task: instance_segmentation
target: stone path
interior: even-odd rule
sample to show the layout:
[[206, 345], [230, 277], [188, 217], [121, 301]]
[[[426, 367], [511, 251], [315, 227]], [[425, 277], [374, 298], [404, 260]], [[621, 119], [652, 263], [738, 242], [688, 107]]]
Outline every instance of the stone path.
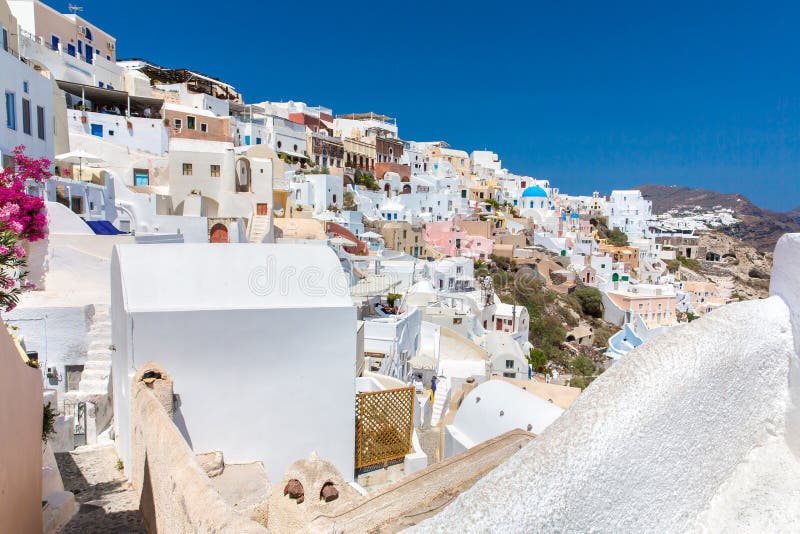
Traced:
[[113, 444], [82, 446], [71, 452], [56, 454], [56, 459], [66, 490], [74, 493], [76, 500], [80, 505], [79, 512], [61, 529], [61, 534], [87, 534], [126, 533], [137, 534], [146, 532], [138, 509], [138, 499], [136, 491], [130, 486], [123, 473], [117, 467], [118, 458]]

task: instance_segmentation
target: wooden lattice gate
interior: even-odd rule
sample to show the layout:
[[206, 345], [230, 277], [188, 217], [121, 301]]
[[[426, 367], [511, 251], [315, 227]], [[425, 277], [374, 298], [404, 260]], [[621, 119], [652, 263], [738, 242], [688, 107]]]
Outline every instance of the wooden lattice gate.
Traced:
[[402, 458], [412, 451], [412, 438], [414, 407], [414, 394], [415, 390], [413, 386], [380, 391], [359, 393], [356, 400], [356, 423], [355, 468], [359, 469], [369, 466], [385, 463]]

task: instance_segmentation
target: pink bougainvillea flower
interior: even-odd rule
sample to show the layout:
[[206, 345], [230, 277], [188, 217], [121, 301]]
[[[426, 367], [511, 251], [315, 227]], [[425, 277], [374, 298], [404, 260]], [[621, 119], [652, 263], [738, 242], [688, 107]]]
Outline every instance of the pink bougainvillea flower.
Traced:
[[26, 250], [21, 245], [17, 244], [13, 248], [15, 256], [19, 259], [24, 258], [26, 255]]

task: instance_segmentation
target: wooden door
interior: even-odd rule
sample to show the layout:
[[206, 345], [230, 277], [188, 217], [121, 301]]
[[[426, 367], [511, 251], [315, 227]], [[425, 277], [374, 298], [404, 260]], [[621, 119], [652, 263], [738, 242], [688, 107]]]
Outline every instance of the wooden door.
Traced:
[[268, 204], [264, 203], [258, 203], [257, 205], [256, 214], [259, 215], [267, 215], [268, 213]]
[[224, 224], [218, 223], [212, 227], [210, 234], [210, 243], [228, 243], [228, 231]]

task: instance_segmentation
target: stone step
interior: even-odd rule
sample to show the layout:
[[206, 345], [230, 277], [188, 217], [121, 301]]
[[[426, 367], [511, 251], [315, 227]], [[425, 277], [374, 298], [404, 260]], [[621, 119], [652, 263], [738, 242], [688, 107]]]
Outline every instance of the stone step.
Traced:
[[79, 386], [79, 391], [83, 394], [108, 394], [109, 388], [109, 380], [91, 379], [84, 380], [82, 379]]
[[58, 530], [63, 526], [77, 513], [78, 507], [73, 493], [65, 491], [58, 491], [50, 494], [44, 497], [45, 503], [42, 508], [43, 532], [54, 532]]
[[90, 342], [89, 351], [100, 350], [110, 350], [109, 347], [111, 344], [109, 340], [94, 340]]
[[102, 371], [110, 371], [112, 365], [110, 360], [89, 360], [85, 362], [84, 367], [83, 374], [93, 370]]
[[110, 368], [106, 369], [94, 369], [84, 370], [81, 375], [81, 385], [85, 381], [103, 381], [108, 382], [111, 373], [111, 369]]
[[95, 359], [100, 360], [111, 359], [113, 355], [112, 351], [107, 349], [95, 349], [87, 351], [87, 360]]

